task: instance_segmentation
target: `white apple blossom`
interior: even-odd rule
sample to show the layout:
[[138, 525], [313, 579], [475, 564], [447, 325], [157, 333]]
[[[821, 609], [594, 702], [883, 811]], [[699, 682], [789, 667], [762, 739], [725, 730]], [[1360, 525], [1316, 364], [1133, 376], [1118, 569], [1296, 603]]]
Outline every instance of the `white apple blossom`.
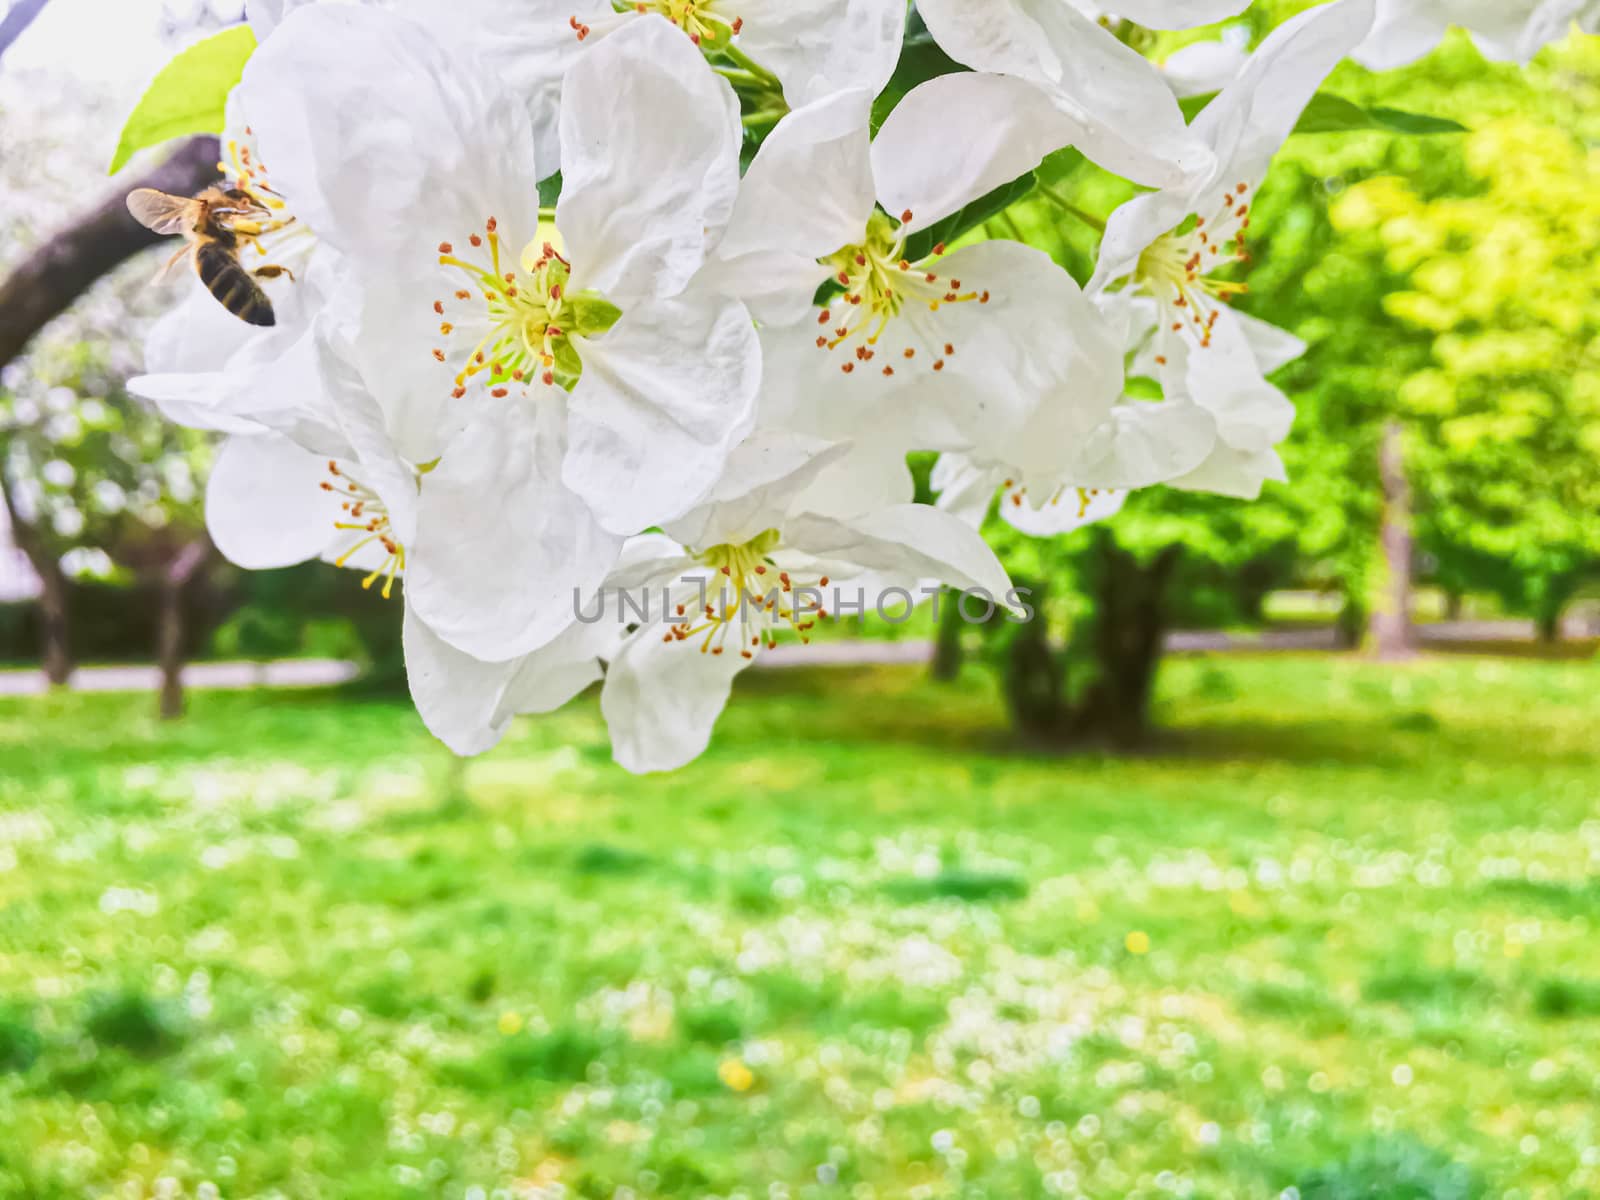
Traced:
[[1467, 29], [1482, 54], [1493, 61], [1528, 62], [1543, 46], [1566, 37], [1575, 25], [1585, 33], [1600, 33], [1600, 0], [1378, 0], [1376, 23], [1368, 39], [1353, 51], [1352, 58], [1373, 70], [1388, 70], [1406, 65], [1432, 52], [1452, 25]]
[[[571, 592], [589, 592], [605, 575], [625, 534], [679, 514], [700, 500], [753, 420], [760, 348], [749, 315], [737, 301], [687, 287], [728, 215], [737, 185], [740, 127], [733, 95], [672, 26], [658, 18], [634, 22], [572, 66], [560, 128], [567, 151], [565, 188], [550, 222], [540, 211], [530, 125], [523, 105], [435, 42], [422, 27], [390, 13], [322, 6], [292, 14], [248, 67], [242, 90], [252, 107], [270, 111], [256, 129], [284, 185], [356, 279], [354, 363], [382, 407], [399, 456], [428, 466], [408, 573], [411, 603], [437, 634], [480, 659], [505, 660], [536, 648], [560, 631]], [[361, 113], [356, 122], [326, 121], [328, 112]]]
[[785, 635], [806, 641], [816, 621], [842, 605], [871, 611], [881, 602], [907, 607], [944, 584], [980, 592], [999, 607], [1015, 605], [1009, 580], [989, 546], [959, 519], [924, 505], [900, 505], [843, 519], [802, 511], [797, 502], [829, 457], [813, 443], [780, 435], [759, 435], [737, 451], [710, 502], [665, 529], [634, 543], [610, 583], [602, 621], [630, 613], [622, 598], [648, 599], [654, 606], [625, 639], [608, 666], [601, 701], [618, 763], [635, 772], [674, 770], [704, 751], [736, 676]]
[[[954, 211], [1034, 167], [1045, 150], [1007, 102], [1014, 80], [962, 72], [925, 83], [905, 97], [873, 140], [868, 130], [869, 95], [847, 92], [790, 114], [772, 131], [745, 175], [731, 222], [707, 274], [707, 284], [743, 297], [763, 323], [765, 374], [761, 423], [836, 440], [860, 438], [881, 430], [889, 407], [932, 379], [960, 376], [977, 395], [994, 389], [1012, 396], [1031, 394], [1068, 374], [1083, 350], [1077, 327], [1098, 322], [1071, 278], [1040, 250], [1012, 241], [979, 242], [951, 251], [921, 235]], [[911, 426], [903, 450], [916, 444], [918, 430]]]
[[930, 483], [938, 495], [938, 507], [959, 517], [974, 528], [982, 526], [999, 492], [999, 515], [1019, 531], [1037, 537], [1054, 537], [1111, 517], [1121, 511], [1129, 494], [1125, 491], [1064, 485], [1052, 490], [1026, 490], [1004, 466], [981, 463], [963, 454], [945, 453], [937, 460]]
[[400, 11], [427, 25], [441, 39], [461, 41], [498, 78], [527, 101], [534, 123], [538, 161], [551, 174], [565, 165], [556, 123], [563, 79], [571, 64], [610, 35], [642, 17], [657, 16], [671, 23], [699, 49], [729, 63], [728, 74], [748, 77], [750, 70], [769, 72], [781, 86], [783, 101], [796, 108], [840, 91], [861, 88], [875, 94], [887, 83], [899, 57], [905, 22], [905, 0], [634, 0], [618, 5], [602, 0], [401, 0]]
[[[598, 680], [617, 761], [632, 772], [674, 769], [703, 751], [739, 670], [843, 606], [913, 605], [942, 586], [976, 589], [1015, 608], [1007, 575], [976, 530], [994, 506], [1021, 532], [1049, 537], [1116, 514], [1134, 489], [1163, 485], [1250, 497], [1284, 472], [1276, 451], [1295, 414], [1268, 375], [1304, 349], [1296, 338], [1234, 311], [1260, 179], [1324, 77], [1358, 43], [1413, 57], [1438, 40], [1446, 9], [1427, 0], [1330, 0], [1286, 22], [1251, 56], [1240, 24], [1153, 64], [1136, 51], [1146, 29], [1191, 29], [1237, 17], [1249, 0], [917, 0], [928, 34], [967, 70], [926, 79], [883, 112], [894, 70], [924, 71], [927, 46], [901, 60], [907, 0], [249, 0], [258, 46], [229, 102], [223, 174], [254, 201], [256, 225], [240, 227], [245, 264], [290, 267], [266, 280], [277, 324], [260, 330], [237, 321], [196, 284], [149, 341], [146, 374], [129, 385], [177, 420], [225, 435], [207, 493], [208, 525], [225, 555], [248, 568], [321, 559], [360, 571], [362, 585], [399, 598], [411, 694], [428, 728], [459, 754], [487, 751], [519, 713], [552, 711]], [[1150, 191], [1112, 213], [1087, 290], [1001, 216], [1018, 240], [985, 239], [997, 197], [1067, 145]], [[1592, 28], [1600, 0], [1466, 0], [1448, 9], [1494, 55], [1522, 57], [1576, 20]], [[906, 455], [934, 450], [938, 507], [914, 505]], [[1176, 99], [1221, 90], [1190, 125]]]
[[1217, 272], [1249, 264], [1248, 236], [1255, 192], [1272, 159], [1324, 78], [1372, 28], [1373, 0], [1333, 0], [1284, 23], [1261, 44], [1237, 79], [1200, 112], [1191, 126], [1212, 150], [1216, 165], [1201, 178], [1184, 186], [1141, 195], [1114, 211], [1107, 223], [1091, 291], [1125, 281], [1129, 299], [1142, 296], [1154, 306], [1152, 363], [1169, 395], [1188, 395], [1216, 418], [1219, 442], [1215, 456], [1190, 480], [1195, 486], [1253, 497], [1266, 479], [1282, 478], [1282, 465], [1272, 447], [1286, 437], [1293, 420], [1293, 405], [1265, 380], [1246, 331], [1227, 303], [1247, 289], [1243, 281]]
[[1208, 95], [1221, 90], [1239, 75], [1249, 58], [1249, 29], [1236, 24], [1224, 29], [1219, 37], [1195, 42], [1176, 50], [1158, 64], [1164, 81], [1180, 99]]

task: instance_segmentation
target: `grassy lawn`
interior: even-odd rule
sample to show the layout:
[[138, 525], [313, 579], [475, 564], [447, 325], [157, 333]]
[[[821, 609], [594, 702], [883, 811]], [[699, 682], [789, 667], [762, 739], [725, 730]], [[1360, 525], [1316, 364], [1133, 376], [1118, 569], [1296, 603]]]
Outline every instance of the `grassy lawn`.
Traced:
[[1175, 662], [1163, 678], [1168, 746], [1145, 760], [1047, 759], [1013, 752], [982, 677], [940, 689], [908, 671], [774, 672], [750, 678], [707, 758], [681, 775], [637, 782], [612, 766], [593, 703], [519, 729], [502, 750], [459, 771], [402, 705], [294, 694], [197, 696], [185, 724], [157, 727], [146, 696], [0, 701], [0, 1195], [7, 1197], [741, 1197], [752, 1200], [984, 1197], [1566, 1198], [1600, 1193], [1600, 664], [1448, 658], [1397, 669], [1325, 658]]

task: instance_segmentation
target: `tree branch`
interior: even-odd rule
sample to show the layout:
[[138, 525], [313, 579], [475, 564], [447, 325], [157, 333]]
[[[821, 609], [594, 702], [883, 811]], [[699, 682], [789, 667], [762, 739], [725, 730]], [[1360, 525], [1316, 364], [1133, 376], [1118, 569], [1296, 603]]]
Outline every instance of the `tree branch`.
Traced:
[[48, 0], [16, 0], [0, 23], [0, 58], [28, 27], [44, 8]]
[[211, 552], [212, 546], [209, 538], [202, 534], [198, 539], [183, 546], [166, 569], [164, 582], [168, 586], [178, 588], [186, 586], [195, 573], [204, 563]]
[[134, 254], [163, 240], [136, 222], [126, 209], [125, 198], [135, 188], [146, 187], [181, 195], [193, 195], [217, 178], [218, 138], [206, 136], [191, 139], [145, 177], [117, 187], [98, 206], [36, 248], [0, 286], [0, 369], [19, 356], [32, 337], [100, 279]]

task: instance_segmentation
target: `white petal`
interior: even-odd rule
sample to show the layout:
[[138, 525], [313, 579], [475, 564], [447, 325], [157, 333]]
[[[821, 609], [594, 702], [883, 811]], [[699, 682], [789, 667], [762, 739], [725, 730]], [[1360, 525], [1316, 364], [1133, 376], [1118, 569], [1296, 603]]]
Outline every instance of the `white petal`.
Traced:
[[1000, 602], [1010, 588], [1010, 580], [989, 546], [970, 526], [951, 514], [926, 505], [906, 504], [847, 521], [806, 514], [788, 521], [782, 529], [784, 546], [809, 556], [828, 568], [832, 578], [846, 581], [863, 574], [909, 582], [932, 580], [958, 588], [984, 591]]
[[262, 42], [272, 35], [276, 28], [290, 11], [313, 0], [247, 0], [245, 7], [245, 15], [258, 42]]
[[873, 94], [862, 89], [837, 94], [791, 112], [774, 127], [753, 159], [741, 183], [738, 199], [719, 250], [734, 255], [772, 247], [775, 236], [783, 237], [785, 246], [813, 258], [820, 258], [861, 237], [875, 204], [869, 124]]
[[1192, 212], [1195, 198], [1186, 190], [1165, 190], [1138, 195], [1111, 212], [1099, 248], [1095, 273], [1089, 284], [1089, 291], [1097, 292], [1133, 273], [1143, 252], [1157, 239], [1177, 226]]
[[[1022, 123], [1025, 137], [1041, 138], [1034, 126], [1060, 138], [1050, 149], [1072, 143], [1095, 162], [1134, 181], [1155, 186], [1170, 186], [1205, 168], [1210, 160], [1186, 127], [1176, 100], [1154, 66], [1105, 29], [1061, 0], [922, 0], [918, 7], [935, 39], [951, 56], [974, 69], [1014, 76], [1038, 86], [1050, 96], [1060, 113], [1061, 133], [1032, 114]], [[1011, 137], [1011, 121], [1001, 127]]]
[[914, 215], [904, 228], [909, 233], [929, 226], [1032, 169], [1047, 155], [1072, 142], [1082, 131], [1082, 124], [1062, 114], [1046, 93], [1021, 78], [975, 72], [959, 72], [934, 78], [909, 91], [885, 121], [871, 147], [872, 168], [883, 209], [898, 218], [907, 210]]
[[271, 337], [273, 332], [244, 323], [227, 311], [197, 279], [190, 279], [185, 286], [182, 300], [155, 322], [145, 342], [144, 367], [149, 374], [160, 374], [220, 371], [250, 340]]
[[388, 432], [383, 409], [366, 388], [359, 374], [347, 363], [330, 355], [325, 361], [324, 377], [334, 416], [351, 449], [359, 482], [378, 494], [386, 508], [394, 537], [406, 548], [415, 542], [418, 492], [416, 471], [401, 459]]
[[814, 312], [813, 299], [819, 287], [829, 276], [829, 268], [815, 260], [789, 250], [746, 254], [730, 259], [718, 257], [711, 260], [693, 282], [692, 287], [737, 299], [745, 305], [753, 318], [764, 326], [775, 327], [792, 326]]
[[1163, 483], [1193, 470], [1207, 458], [1218, 441], [1216, 419], [1199, 406], [1182, 398], [1155, 403], [1137, 401], [1120, 404], [1111, 411], [1105, 423], [1088, 436], [1062, 475], [1079, 487], [1103, 489], [1132, 489]]
[[1274, 30], [1255, 51], [1239, 76], [1199, 113], [1192, 126], [1193, 132], [1203, 138], [1216, 155], [1217, 169], [1201, 187], [1201, 193], [1242, 181], [1254, 185], [1263, 177], [1274, 156], [1297, 124], [1301, 113], [1332, 70], [1360, 43], [1373, 26], [1374, 0], [1334, 0], [1298, 15]]
[[816, 261], [862, 238], [875, 203], [868, 129], [872, 94], [855, 90], [834, 96], [787, 115], [768, 136], [743, 178], [731, 219], [708, 272], [727, 293], [754, 303], [762, 320], [788, 322], [803, 316], [828, 270]]
[[1172, 480], [1170, 486], [1181, 490], [1205, 492], [1251, 501], [1259, 498], [1265, 482], [1287, 482], [1287, 476], [1281, 459], [1275, 450], [1243, 451], [1219, 443], [1205, 463], [1184, 477]]
[[609, 664], [600, 705], [610, 730], [615, 761], [633, 773], [675, 770], [699, 756], [708, 745], [714, 725], [726, 705], [735, 676], [750, 662], [740, 655], [700, 653], [697, 643], [672, 641], [662, 625], [647, 625], [627, 640], [618, 656]]
[[964, 455], [949, 452], [939, 455], [930, 483], [938, 495], [937, 508], [953, 515], [975, 529], [982, 527], [996, 492], [1006, 477], [1004, 471], [981, 465]]
[[903, 0], [740, 0], [731, 6], [744, 21], [737, 43], [740, 50], [779, 77], [787, 103], [795, 109], [842, 91], [861, 88], [874, 95], [887, 84], [899, 58], [905, 22]]
[[416, 543], [407, 560], [407, 598], [436, 633], [462, 651], [487, 661], [508, 661], [546, 644], [573, 620], [578, 605], [595, 591], [615, 562], [622, 541], [601, 529], [586, 505], [560, 482], [565, 440], [560, 402], [514, 397], [476, 409], [422, 484]]
[[138, 376], [128, 382], [129, 392], [155, 403], [169, 419], [189, 427], [233, 433], [278, 432], [325, 456], [344, 457], [352, 453], [333, 416], [327, 398], [324, 355], [328, 352], [316, 325], [249, 340], [222, 371]]
[[1164, 80], [1179, 98], [1201, 96], [1217, 92], [1236, 78], [1247, 61], [1248, 55], [1244, 46], [1220, 39], [1197, 42], [1177, 50], [1161, 63]]
[[[563, 76], [580, 54], [597, 46], [606, 31], [620, 26], [608, 0], [401, 0], [395, 10], [427, 27], [437, 39], [459, 43], [464, 51], [482, 63], [486, 74], [525, 103], [534, 132], [535, 155], [540, 171], [549, 176], [561, 168], [558, 124]], [[574, 18], [591, 26], [590, 36], [580, 39], [570, 23]]]
[[783, 524], [791, 512], [796, 511], [796, 501], [830, 465], [839, 462], [849, 447], [786, 432], [762, 431], [754, 434], [734, 450], [707, 502], [666, 527], [666, 532], [679, 542], [702, 550], [713, 545], [742, 543]]
[[[331, 245], [350, 256], [356, 269], [388, 279], [410, 279], [436, 271], [436, 243], [464, 238], [494, 215], [511, 230], [530, 237], [538, 222], [537, 172], [527, 111], [514, 95], [498, 90], [470, 61], [449, 50], [416, 23], [365, 5], [315, 4], [294, 11], [248, 62], [241, 87], [266, 168], [299, 217]], [[417, 297], [425, 307], [433, 296]]]
[[1037, 0], [919, 0], [918, 9], [935, 40], [949, 56], [975, 70], [1007, 74], [1046, 85], [1058, 83], [1064, 70], [1054, 47], [1050, 45], [1036, 12], [1040, 6]]
[[529, 656], [503, 663], [484, 663], [460, 652], [433, 633], [408, 604], [404, 617], [403, 640], [409, 686], [418, 711], [430, 731], [458, 755], [477, 755], [491, 748], [500, 740], [513, 717], [522, 714], [555, 711], [601, 677], [596, 635], [592, 627], [575, 624], [545, 647]]
[[1448, 12], [1441, 0], [1378, 0], [1376, 21], [1369, 35], [1350, 55], [1353, 59], [1371, 71], [1386, 71], [1407, 65], [1429, 54], [1441, 41], [1451, 22]]
[[1261, 372], [1269, 375], [1304, 355], [1307, 348], [1305, 342], [1297, 336], [1277, 326], [1243, 312], [1235, 312], [1233, 319], [1237, 324], [1254, 357]]
[[678, 583], [682, 575], [698, 567], [696, 560], [690, 557], [679, 543], [664, 534], [651, 533], [630, 538], [623, 548], [617, 564], [605, 580], [604, 588], [608, 591], [642, 591]]
[[605, 527], [625, 535], [680, 517], [708, 494], [732, 450], [753, 426], [761, 369], [760, 344], [747, 310], [738, 302], [686, 294], [678, 299], [643, 303], [629, 310], [607, 334], [579, 346], [585, 368], [571, 399], [570, 444], [562, 474], [569, 488], [585, 499]]
[[1186, 377], [1189, 395], [1215, 418], [1220, 440], [1235, 449], [1250, 452], [1264, 452], [1284, 440], [1292, 427], [1296, 411], [1283, 392], [1265, 379], [1235, 315], [1228, 311], [1213, 327], [1211, 344], [1204, 349], [1189, 349]]
[[1072, 278], [1040, 250], [1009, 240], [993, 240], [961, 248], [940, 261], [939, 270], [948, 278], [961, 280], [963, 293], [989, 291], [990, 301], [944, 304], [935, 312], [909, 308], [899, 321], [911, 326], [924, 370], [931, 361], [945, 361], [944, 374], [967, 380], [970, 431], [987, 422], [1008, 430], [1029, 416], [1038, 397], [1065, 384], [1073, 389], [1090, 428], [1121, 392], [1123, 352], [1112, 329]]
[[792, 510], [848, 519], [898, 505], [910, 504], [915, 496], [915, 482], [906, 458], [916, 437], [908, 427], [898, 429], [891, 425], [848, 442], [848, 452], [824, 467], [813, 482], [794, 501]]
[[226, 441], [213, 464], [206, 494], [207, 527], [219, 551], [231, 562], [248, 569], [273, 569], [297, 564], [319, 557], [337, 538], [336, 522], [342, 519], [338, 499], [321, 486], [330, 479], [326, 459], [310, 453], [285, 438], [271, 434], [231, 437]]
[[1035, 510], [1028, 496], [1020, 506], [1008, 499], [1002, 501], [999, 511], [1006, 522], [1025, 534], [1036, 537], [1054, 537], [1117, 515], [1125, 505], [1128, 495], [1126, 491], [1101, 491], [1089, 496], [1086, 505], [1075, 490], [1068, 490]]
[[633, 21], [580, 58], [566, 76], [562, 105], [563, 188], [556, 219], [574, 264], [573, 287], [595, 288], [625, 307], [630, 299], [677, 294], [700, 268], [732, 212], [738, 185], [742, 127], [736, 98], [726, 82], [708, 69], [700, 53], [676, 28], [657, 16]]
[[1217, 191], [1240, 183], [1257, 184], [1320, 84], [1372, 25], [1373, 0], [1335, 0], [1302, 13], [1273, 31], [1250, 58], [1241, 72], [1196, 118], [1190, 130], [1205, 140], [1215, 156], [1214, 166], [1185, 186], [1139, 196], [1115, 209], [1108, 220], [1090, 290], [1097, 291], [1132, 273], [1146, 247], [1208, 204], [1214, 204]]

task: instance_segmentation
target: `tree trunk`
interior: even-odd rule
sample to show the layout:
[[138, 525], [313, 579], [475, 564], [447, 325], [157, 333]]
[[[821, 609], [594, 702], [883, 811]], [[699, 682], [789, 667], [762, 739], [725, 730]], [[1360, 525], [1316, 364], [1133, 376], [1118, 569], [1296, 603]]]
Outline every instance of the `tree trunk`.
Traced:
[[157, 655], [161, 679], [158, 713], [163, 720], [179, 719], [184, 713], [185, 701], [182, 674], [185, 658], [185, 639], [186, 627], [184, 601], [187, 585], [205, 562], [211, 547], [203, 540], [185, 545], [162, 574], [159, 587], [160, 601]]
[[1411, 621], [1413, 538], [1411, 524], [1411, 495], [1405, 471], [1403, 429], [1398, 421], [1390, 421], [1385, 427], [1379, 454], [1383, 501], [1380, 531], [1381, 567], [1377, 597], [1372, 614], [1373, 653], [1382, 660], [1395, 662], [1415, 656], [1415, 638]]
[[1345, 591], [1343, 603], [1336, 618], [1335, 629], [1338, 648], [1346, 651], [1358, 649], [1367, 633], [1369, 618], [1366, 606], [1355, 587], [1351, 587]]
[[1062, 659], [1050, 644], [1048, 624], [1042, 615], [1043, 591], [1038, 585], [1018, 581], [1019, 588], [1027, 588], [1037, 611], [1033, 620], [1013, 627], [1006, 647], [1002, 683], [1004, 696], [1013, 726], [1027, 741], [1038, 744], [1055, 744], [1061, 742], [1069, 731], [1069, 715], [1064, 696], [1064, 669]]
[[1167, 630], [1165, 591], [1182, 553], [1180, 546], [1169, 546], [1147, 564], [1117, 545], [1111, 533], [1098, 530], [1095, 548], [1094, 610], [1086, 631], [1094, 678], [1073, 715], [1073, 733], [1081, 738], [1107, 741], [1122, 749], [1136, 748], [1147, 742], [1150, 730], [1149, 709]]
[[1462, 619], [1464, 608], [1464, 597], [1461, 592], [1454, 590], [1448, 590], [1445, 596], [1445, 620], [1452, 622], [1458, 622]]
[[50, 557], [43, 557], [35, 561], [30, 554], [30, 559], [42, 584], [38, 604], [40, 627], [40, 666], [51, 687], [64, 687], [69, 683], [73, 667], [71, 651], [68, 582], [57, 561]]
[[1548, 646], [1558, 644], [1562, 638], [1562, 607], [1558, 605], [1542, 606], [1536, 617], [1537, 636], [1540, 643]]
[[942, 594], [935, 649], [931, 666], [932, 679], [941, 682], [953, 682], [958, 678], [963, 662], [962, 634], [964, 623], [958, 604], [960, 593], [956, 589], [946, 588]]
[[69, 682], [73, 667], [70, 642], [70, 614], [68, 582], [57, 558], [37, 529], [22, 520], [11, 494], [9, 482], [0, 469], [0, 501], [7, 515], [14, 543], [24, 553], [41, 584], [38, 608], [40, 627], [40, 666], [51, 686], [64, 686]]

